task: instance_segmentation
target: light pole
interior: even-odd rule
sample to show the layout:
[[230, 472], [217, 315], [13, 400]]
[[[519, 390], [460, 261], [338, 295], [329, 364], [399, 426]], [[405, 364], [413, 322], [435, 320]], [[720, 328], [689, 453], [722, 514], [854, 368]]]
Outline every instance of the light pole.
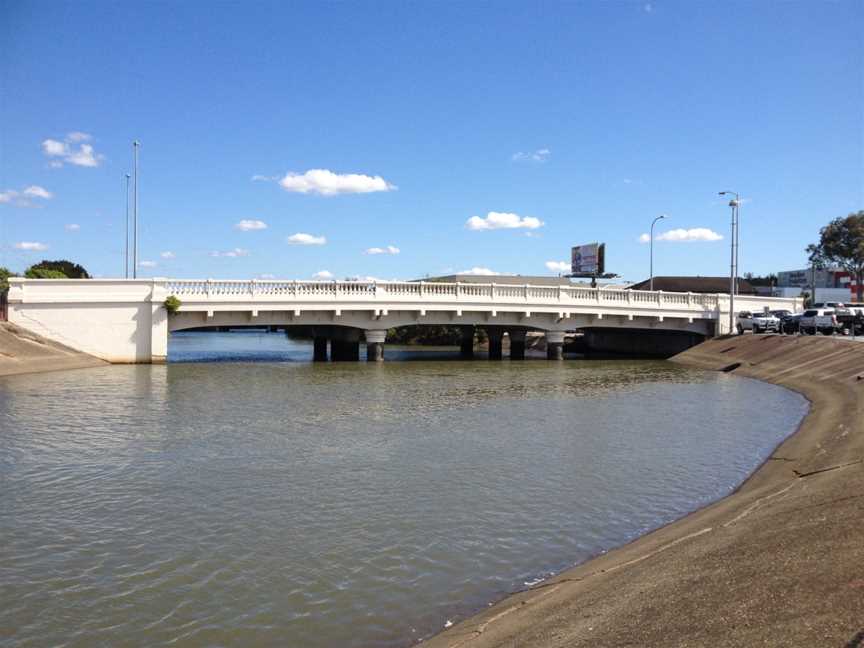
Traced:
[[728, 194], [735, 195], [734, 199], [730, 200], [729, 205], [732, 209], [731, 236], [730, 284], [730, 302], [729, 325], [729, 333], [733, 334], [735, 318], [734, 307], [734, 298], [737, 291], [737, 249], [738, 241], [737, 237], [738, 227], [738, 217], [739, 194], [732, 191], [720, 191], [719, 195], [724, 196]]
[[133, 206], [134, 221], [133, 232], [133, 279], [137, 278], [138, 256], [138, 149], [140, 145], [139, 140], [133, 141], [134, 173]]
[[129, 199], [130, 181], [131, 175], [127, 172], [125, 175], [125, 232], [125, 278], [129, 279]]
[[653, 272], [653, 249], [654, 235], [653, 233], [656, 222], [668, 217], [664, 214], [657, 217], [652, 221], [650, 229], [650, 260], [649, 283], [649, 290], [652, 291], [654, 290], [653, 285], [653, 281], [654, 277]]

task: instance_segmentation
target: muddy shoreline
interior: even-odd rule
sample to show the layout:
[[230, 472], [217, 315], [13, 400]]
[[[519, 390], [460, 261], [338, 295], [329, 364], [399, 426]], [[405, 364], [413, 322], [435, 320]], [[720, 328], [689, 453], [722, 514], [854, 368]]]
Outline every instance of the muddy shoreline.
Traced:
[[627, 646], [864, 645], [864, 543], [860, 529], [864, 518], [864, 344], [827, 338], [749, 335], [708, 341], [672, 358], [681, 365], [709, 370], [726, 370], [793, 389], [808, 398], [812, 407], [797, 431], [777, 447], [770, 457], [733, 494], [632, 542], [564, 572], [531, 589], [513, 595], [424, 642], [431, 647], [548, 646]]

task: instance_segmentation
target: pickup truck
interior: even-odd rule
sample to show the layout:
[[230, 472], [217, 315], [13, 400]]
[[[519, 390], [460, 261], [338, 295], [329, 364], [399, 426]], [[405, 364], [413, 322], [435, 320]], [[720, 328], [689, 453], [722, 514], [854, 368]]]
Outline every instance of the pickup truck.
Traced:
[[799, 329], [801, 334], [816, 334], [818, 331], [825, 335], [833, 335], [838, 329], [838, 322], [837, 317], [833, 308], [815, 308], [804, 311], [799, 323]]
[[739, 334], [743, 334], [745, 331], [750, 330], [754, 333], [766, 332], [770, 331], [779, 332], [780, 324], [780, 319], [769, 312], [757, 312], [743, 311], [738, 314], [736, 327]]

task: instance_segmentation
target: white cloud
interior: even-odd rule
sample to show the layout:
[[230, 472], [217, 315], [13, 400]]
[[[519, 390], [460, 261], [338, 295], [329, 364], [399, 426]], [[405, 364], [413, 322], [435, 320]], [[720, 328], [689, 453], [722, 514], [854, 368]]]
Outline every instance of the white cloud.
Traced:
[[565, 273], [571, 271], [571, 263], [564, 261], [545, 261], [545, 267], [549, 270], [553, 272]]
[[256, 174], [251, 177], [252, 182], [265, 181], [275, 181], [279, 179], [277, 176], [268, 176]]
[[274, 274], [266, 273], [258, 275], [258, 279], [271, 280], [276, 278]]
[[152, 268], [157, 266], [157, 262], [149, 260], [143, 260], [139, 262], [139, 266], [141, 267], [148, 268]]
[[547, 148], [542, 148], [531, 152], [517, 152], [511, 156], [512, 161], [521, 162], [519, 161], [540, 162], [544, 162], [548, 160], [552, 152]]
[[48, 200], [52, 198], [53, 194], [47, 190], [40, 186], [32, 185], [23, 190], [23, 195], [40, 198]]
[[[693, 228], [689, 229], [678, 228], [654, 236], [656, 241], [681, 242], [689, 242], [698, 241], [709, 242], [718, 241], [723, 239], [722, 235], [708, 228]], [[640, 243], [646, 243], [650, 242], [650, 236], [646, 233], [642, 233], [639, 238]]]
[[39, 242], [24, 242], [15, 243], [14, 246], [17, 249], [27, 251], [44, 251], [48, 249], [49, 245]]
[[176, 258], [176, 256], [174, 252], [170, 251], [164, 251], [160, 253], [160, 257], [164, 259], [172, 259]]
[[214, 251], [210, 253], [210, 256], [215, 258], [222, 257], [234, 258], [239, 257], [244, 257], [249, 256], [250, 253], [249, 250], [241, 248], [236, 248], [226, 251]]
[[327, 280], [332, 279], [334, 275], [330, 272], [326, 270], [322, 270], [312, 275], [312, 279], [318, 279]]
[[486, 217], [473, 216], [466, 221], [466, 227], [471, 230], [478, 231], [500, 229], [516, 229], [520, 228], [529, 229], [536, 229], [543, 226], [544, 223], [537, 218], [529, 216], [524, 218], [514, 213], [502, 213], [489, 211]]
[[36, 185], [32, 185], [19, 191], [11, 189], [0, 192], [0, 204], [7, 203], [14, 203], [15, 206], [22, 207], [37, 207], [42, 206], [37, 203], [32, 202], [30, 198], [37, 198], [47, 200], [52, 198], [53, 194], [41, 186]]
[[247, 231], [262, 230], [267, 228], [268, 226], [266, 223], [260, 220], [244, 219], [237, 223], [234, 227], [241, 231]]
[[82, 143], [91, 139], [89, 134], [76, 131], [67, 134], [63, 141], [48, 139], [44, 140], [41, 145], [44, 154], [50, 158], [60, 158], [50, 160], [49, 166], [53, 168], [62, 167], [64, 162], [78, 166], [89, 167], [98, 167], [105, 156], [95, 152], [94, 147], [90, 144]]
[[385, 247], [372, 247], [365, 250], [363, 254], [372, 255], [396, 255], [400, 253], [400, 249], [392, 245], [389, 245]]
[[338, 174], [326, 169], [311, 169], [302, 174], [288, 173], [279, 182], [280, 186], [286, 191], [304, 194], [312, 193], [327, 196], [341, 194], [383, 192], [395, 190], [397, 187], [386, 181], [380, 176], [369, 176], [361, 174]]
[[497, 272], [485, 267], [479, 267], [475, 266], [468, 270], [464, 270], [457, 273], [459, 275], [491, 276], [496, 276], [501, 275], [504, 273]]
[[66, 224], [64, 227], [66, 231], [72, 232], [79, 231], [80, 229], [80, 225], [75, 223], [69, 223], [71, 224]]
[[90, 167], [97, 167], [104, 156], [95, 153], [93, 146], [88, 144], [81, 144], [79, 150], [71, 152], [65, 159], [68, 163], [79, 166]]
[[305, 233], [296, 233], [286, 238], [288, 243], [294, 245], [322, 245], [326, 244], [326, 237], [322, 236], [317, 236]]
[[41, 144], [44, 154], [50, 156], [65, 156], [68, 152], [68, 145], [63, 142], [51, 139], [46, 139]]

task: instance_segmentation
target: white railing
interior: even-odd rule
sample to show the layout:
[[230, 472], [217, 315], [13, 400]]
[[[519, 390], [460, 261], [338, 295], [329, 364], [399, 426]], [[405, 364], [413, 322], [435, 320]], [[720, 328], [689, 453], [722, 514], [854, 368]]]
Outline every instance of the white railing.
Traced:
[[706, 311], [718, 309], [720, 296], [713, 294], [681, 293], [592, 288], [575, 286], [549, 286], [479, 283], [326, 281], [276, 280], [209, 280], [167, 280], [164, 285], [166, 292], [188, 301], [232, 301], [237, 299], [272, 301], [389, 301], [456, 302], [471, 303], [484, 302], [589, 305], [607, 305], [615, 307], [672, 307], [676, 310]]

